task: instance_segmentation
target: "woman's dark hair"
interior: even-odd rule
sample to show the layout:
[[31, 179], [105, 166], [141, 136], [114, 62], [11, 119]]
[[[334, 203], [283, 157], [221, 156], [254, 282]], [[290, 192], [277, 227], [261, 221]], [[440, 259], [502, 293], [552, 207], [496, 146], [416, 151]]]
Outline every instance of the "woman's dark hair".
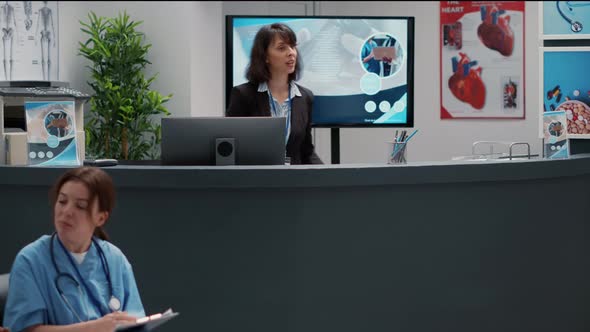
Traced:
[[[250, 56], [250, 62], [246, 71], [246, 79], [251, 82], [258, 84], [262, 82], [267, 82], [271, 77], [270, 71], [266, 62], [268, 49], [277, 34], [285, 43], [292, 47], [296, 47], [297, 43], [297, 39], [295, 33], [287, 25], [280, 23], [273, 23], [273, 24], [263, 26], [256, 34]], [[289, 81], [297, 80], [302, 66], [301, 60], [298, 52], [297, 51], [296, 66], [294, 72], [289, 75]]]
[[[59, 178], [50, 191], [50, 202], [52, 207], [55, 207], [60, 190], [65, 183], [72, 181], [83, 183], [89, 191], [89, 203], [86, 211], [90, 213], [93, 206], [93, 202], [97, 197], [99, 212], [106, 212], [110, 215], [115, 203], [115, 192], [112, 179], [107, 173], [100, 169], [95, 167], [79, 167], [68, 171]], [[108, 235], [101, 226], [95, 229], [94, 235], [103, 240], [109, 240]]]

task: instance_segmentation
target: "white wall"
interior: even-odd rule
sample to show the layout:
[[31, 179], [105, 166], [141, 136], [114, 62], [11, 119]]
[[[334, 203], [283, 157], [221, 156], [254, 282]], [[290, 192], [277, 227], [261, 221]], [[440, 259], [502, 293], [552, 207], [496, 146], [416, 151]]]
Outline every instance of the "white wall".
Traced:
[[90, 63], [78, 54], [78, 43], [86, 41], [88, 37], [80, 31], [81, 26], [79, 20], [88, 23], [88, 13], [93, 10], [98, 16], [114, 17], [126, 10], [132, 21], [144, 21], [136, 29], [146, 34], [146, 44], [153, 44], [148, 53], [148, 59], [152, 64], [147, 66], [146, 77], [150, 77], [158, 72], [158, 78], [153, 82], [151, 87], [164, 95], [175, 94], [166, 106], [174, 115], [183, 116], [189, 116], [191, 108], [190, 99], [190, 54], [189, 50], [190, 40], [194, 34], [193, 25], [193, 9], [196, 3], [175, 1], [168, 2], [86, 1], [74, 1], [70, 2], [59, 2], [60, 63], [60, 80], [70, 82], [70, 86], [87, 93], [92, 93], [92, 89], [85, 83], [90, 80], [90, 71], [86, 66]]
[[190, 19], [191, 29], [184, 37], [190, 41], [190, 62], [191, 66], [190, 79], [190, 116], [218, 116], [223, 115], [225, 93], [224, 36], [224, 23], [222, 12], [222, 2], [192, 2]]
[[[526, 115], [524, 120], [507, 119], [503, 120], [460, 119], [452, 120], [440, 120], [440, 73], [439, 34], [439, 5], [437, 1], [425, 2], [402, 1], [398, 2], [317, 1], [312, 2], [283, 2], [280, 8], [276, 3], [262, 2], [224, 2], [223, 14], [271, 14], [278, 15], [305, 14], [356, 16], [361, 15], [384, 16], [415, 16], [415, 128], [420, 130], [408, 148], [408, 160], [413, 161], [428, 161], [449, 160], [455, 156], [471, 155], [471, 146], [474, 141], [524, 141], [530, 143], [533, 153], [540, 153], [541, 142], [538, 136], [538, 47], [538, 2], [527, 2], [525, 12], [525, 33], [526, 53], [525, 70], [526, 88], [525, 95]], [[356, 129], [342, 128], [340, 132], [340, 145], [341, 163], [383, 163], [386, 159], [386, 141], [391, 140], [395, 129], [360, 128]], [[314, 129], [316, 150], [325, 163], [330, 161], [330, 129]]]
[[[538, 99], [538, 19], [538, 1], [526, 2], [525, 15], [525, 90], [526, 119], [483, 120], [473, 119], [440, 120], [440, 89], [439, 12], [439, 2], [415, 2], [411, 1], [391, 2], [341, 2], [321, 1], [317, 15], [344, 15], [415, 16], [415, 84], [414, 88], [415, 112], [415, 128], [420, 130], [408, 147], [408, 160], [416, 161], [450, 160], [453, 156], [470, 155], [472, 142], [481, 140], [498, 141], [524, 141], [529, 143], [534, 153], [541, 153], [541, 141], [538, 137], [539, 104]], [[341, 163], [385, 162], [385, 149], [384, 142], [391, 139], [394, 129], [341, 129]], [[322, 133], [317, 137], [322, 140], [329, 139], [329, 134]], [[325, 148], [323, 143], [319, 148]]]
[[[78, 42], [85, 40], [77, 20], [87, 21], [86, 15], [91, 9], [100, 15], [113, 16], [126, 9], [133, 20], [143, 20], [140, 30], [145, 32], [152, 47], [148, 56], [153, 64], [148, 67], [148, 74], [159, 72], [160, 76], [152, 86], [163, 94], [174, 93], [173, 99], [167, 106], [174, 116], [214, 116], [223, 114], [224, 102], [225, 14], [305, 15], [338, 15], [415, 16], [415, 128], [421, 129], [408, 148], [409, 161], [429, 161], [448, 160], [455, 156], [471, 154], [471, 143], [478, 140], [511, 141], [525, 141], [530, 143], [534, 153], [541, 153], [541, 142], [538, 136], [539, 103], [538, 98], [538, 2], [526, 2], [525, 19], [526, 60], [525, 65], [526, 87], [526, 119], [522, 120], [444, 120], [440, 120], [439, 59], [439, 2], [346, 2], [319, 1], [171, 2], [60, 2], [60, 80], [70, 81], [72, 87], [91, 93], [86, 83], [89, 75], [84, 58], [77, 55]], [[390, 140], [395, 129], [341, 129], [341, 163], [385, 163], [385, 141]], [[314, 134], [317, 151], [325, 162], [330, 162], [330, 129], [315, 129]]]

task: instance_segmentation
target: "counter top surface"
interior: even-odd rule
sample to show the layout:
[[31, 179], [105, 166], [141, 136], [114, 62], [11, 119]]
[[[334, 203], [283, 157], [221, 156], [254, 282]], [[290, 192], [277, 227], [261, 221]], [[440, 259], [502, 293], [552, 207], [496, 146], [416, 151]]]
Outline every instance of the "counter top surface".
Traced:
[[[466, 160], [438, 162], [413, 162], [403, 165], [371, 164], [302, 165], [252, 166], [170, 166], [148, 165], [121, 165], [103, 168], [113, 176], [118, 186], [132, 187], [198, 188], [296, 187], [355, 186], [374, 186], [396, 184], [411, 184], [491, 181], [511, 181], [540, 178], [551, 178], [565, 176], [578, 176], [590, 173], [590, 154], [579, 154], [568, 159], [556, 160], [539, 159], [495, 160]], [[35, 167], [2, 165], [0, 169], [0, 185], [50, 185], [67, 167]]]

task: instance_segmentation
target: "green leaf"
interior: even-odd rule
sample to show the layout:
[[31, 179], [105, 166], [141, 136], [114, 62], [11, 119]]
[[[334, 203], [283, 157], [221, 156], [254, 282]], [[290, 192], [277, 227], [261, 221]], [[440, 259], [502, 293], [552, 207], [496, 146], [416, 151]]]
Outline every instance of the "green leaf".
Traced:
[[85, 129], [87, 153], [95, 158], [106, 157], [123, 158], [124, 154], [121, 139], [122, 132], [125, 128], [129, 145], [128, 154], [130, 159], [158, 158], [160, 152], [161, 128], [159, 122], [161, 117], [171, 115], [163, 104], [169, 101], [173, 94], [164, 96], [157, 91], [150, 89], [151, 84], [156, 80], [157, 74], [147, 80], [143, 71], [150, 62], [147, 58], [151, 44], [144, 45], [145, 34], [137, 29], [144, 21], [133, 21], [125, 11], [111, 18], [97, 16], [94, 12], [88, 12], [88, 22], [80, 21], [80, 29], [87, 39], [78, 43], [78, 54], [91, 62], [86, 67], [90, 71], [91, 80], [87, 83], [94, 92], [90, 102], [90, 111], [85, 115], [86, 121]]

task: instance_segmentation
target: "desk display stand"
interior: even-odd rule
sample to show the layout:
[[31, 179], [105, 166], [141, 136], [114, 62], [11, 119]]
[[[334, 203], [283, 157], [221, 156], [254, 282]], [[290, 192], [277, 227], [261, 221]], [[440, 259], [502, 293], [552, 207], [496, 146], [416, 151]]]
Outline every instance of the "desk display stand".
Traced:
[[69, 83], [52, 81], [0, 81], [0, 165], [23, 165], [27, 163], [26, 125], [25, 102], [30, 101], [74, 101], [76, 129], [77, 150], [80, 161], [85, 159], [85, 138], [84, 127], [83, 104], [91, 97], [79, 91], [69, 88]]
[[[502, 159], [510, 160], [521, 159], [530, 159], [533, 157], [538, 157], [537, 153], [532, 156], [531, 151], [530, 144], [526, 142], [514, 142], [492, 141], [477, 141], [472, 144], [472, 154], [469, 156], [454, 157], [453, 160], [479, 160]], [[514, 151], [517, 146], [525, 147], [527, 152], [526, 154], [515, 154]]]

